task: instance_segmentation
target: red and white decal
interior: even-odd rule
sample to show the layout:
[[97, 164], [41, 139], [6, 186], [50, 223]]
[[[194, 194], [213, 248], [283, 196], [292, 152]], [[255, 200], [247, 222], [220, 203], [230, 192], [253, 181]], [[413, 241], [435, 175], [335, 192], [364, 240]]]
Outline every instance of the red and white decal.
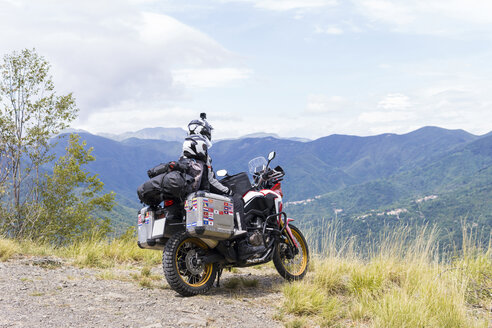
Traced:
[[259, 197], [263, 197], [269, 194], [273, 194], [275, 197], [275, 205], [276, 211], [277, 213], [282, 211], [282, 196], [277, 192], [273, 191], [269, 189], [263, 189], [258, 192], [259, 191], [250, 191], [244, 195], [243, 199], [246, 207], [254, 198]]

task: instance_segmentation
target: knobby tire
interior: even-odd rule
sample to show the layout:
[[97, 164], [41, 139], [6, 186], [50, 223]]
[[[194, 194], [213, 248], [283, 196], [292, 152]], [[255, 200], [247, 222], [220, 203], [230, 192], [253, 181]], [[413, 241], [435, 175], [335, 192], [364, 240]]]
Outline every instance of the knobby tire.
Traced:
[[302, 233], [298, 228], [293, 225], [289, 225], [293, 235], [299, 247], [299, 254], [295, 255], [294, 259], [290, 260], [291, 262], [300, 261], [299, 268], [295, 269], [289, 268], [286, 262], [290, 261], [286, 258], [284, 250], [287, 245], [282, 245], [282, 242], [276, 245], [273, 260], [275, 267], [280, 275], [285, 279], [289, 281], [293, 281], [302, 279], [308, 271], [309, 261], [309, 251], [306, 240]]
[[194, 281], [198, 275], [194, 275], [190, 273], [187, 275], [186, 267], [183, 267], [183, 257], [186, 253], [186, 248], [187, 244], [191, 244], [194, 249], [200, 248], [205, 250], [209, 247], [197, 238], [190, 237], [186, 232], [180, 232], [172, 236], [167, 242], [163, 254], [163, 268], [166, 279], [171, 288], [183, 296], [192, 296], [205, 293], [213, 286], [217, 273], [217, 264], [210, 264], [204, 265], [203, 277], [198, 277], [199, 281]]

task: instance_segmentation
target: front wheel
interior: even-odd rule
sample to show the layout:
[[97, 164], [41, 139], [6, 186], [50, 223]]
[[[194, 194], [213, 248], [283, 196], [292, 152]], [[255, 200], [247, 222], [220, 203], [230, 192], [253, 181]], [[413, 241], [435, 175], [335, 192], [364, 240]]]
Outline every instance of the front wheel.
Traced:
[[166, 244], [163, 254], [163, 268], [166, 279], [171, 288], [183, 296], [192, 296], [205, 293], [211, 288], [216, 277], [217, 271], [217, 265], [212, 263], [206, 264], [200, 263], [199, 256], [207, 253], [208, 247], [204, 242], [197, 238], [191, 237], [185, 232], [180, 232], [173, 235]]
[[307, 243], [301, 231], [296, 227], [292, 225], [289, 225], [294, 239], [298, 247], [298, 252], [296, 255], [294, 251], [294, 246], [290, 245], [287, 241], [278, 243], [275, 250], [273, 258], [274, 265], [281, 276], [290, 281], [295, 280], [299, 280], [303, 278], [307, 272], [309, 261], [309, 252]]

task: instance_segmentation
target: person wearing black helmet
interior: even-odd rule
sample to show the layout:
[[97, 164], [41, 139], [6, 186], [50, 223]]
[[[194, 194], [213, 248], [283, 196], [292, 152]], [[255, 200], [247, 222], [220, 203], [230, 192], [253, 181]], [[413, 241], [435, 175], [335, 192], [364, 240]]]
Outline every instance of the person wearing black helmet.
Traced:
[[211, 125], [207, 122], [206, 117], [206, 113], [201, 113], [200, 115], [200, 119], [198, 120], [192, 120], [188, 125], [188, 135], [201, 135], [208, 139], [210, 143], [212, 139], [211, 132], [213, 129]]
[[[214, 193], [221, 194], [225, 194], [232, 197], [235, 211], [235, 215], [237, 227], [235, 230], [235, 235], [243, 235], [246, 237], [246, 224], [244, 216], [244, 203], [241, 195], [234, 194], [232, 190], [218, 181], [215, 176], [212, 166], [212, 160], [208, 154], [208, 150], [212, 145], [212, 126], [208, 123], [205, 113], [200, 113], [200, 119], [191, 121], [188, 125], [188, 134], [183, 145], [183, 157], [197, 159], [204, 162], [206, 166], [201, 177], [200, 189], [205, 190], [209, 190]], [[263, 246], [252, 246], [248, 244], [246, 238], [240, 240], [239, 255], [240, 258], [245, 259], [250, 255], [255, 253], [264, 248]]]
[[208, 151], [212, 146], [212, 137], [211, 133], [213, 129], [211, 125], [207, 122], [206, 117], [206, 113], [200, 113], [200, 119], [191, 121], [188, 125], [188, 136], [185, 140], [185, 145], [190, 138], [201, 137], [207, 148], [206, 158], [205, 162], [207, 167], [206, 171], [206, 175], [207, 181], [210, 186], [210, 191], [214, 193], [225, 194], [230, 196], [234, 195], [233, 194], [232, 190], [226, 186], [222, 184], [216, 179], [215, 174], [212, 168], [212, 159], [208, 155]]

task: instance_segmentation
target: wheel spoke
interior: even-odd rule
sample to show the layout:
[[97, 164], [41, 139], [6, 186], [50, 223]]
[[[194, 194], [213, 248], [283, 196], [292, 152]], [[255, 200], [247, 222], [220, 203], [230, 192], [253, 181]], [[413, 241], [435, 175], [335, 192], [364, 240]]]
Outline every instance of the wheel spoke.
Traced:
[[196, 285], [202, 283], [206, 279], [208, 279], [212, 266], [208, 266], [200, 265], [196, 264], [196, 251], [203, 248], [198, 244], [194, 242], [183, 242], [180, 246], [176, 252], [177, 264], [178, 271], [184, 282], [190, 285]]

